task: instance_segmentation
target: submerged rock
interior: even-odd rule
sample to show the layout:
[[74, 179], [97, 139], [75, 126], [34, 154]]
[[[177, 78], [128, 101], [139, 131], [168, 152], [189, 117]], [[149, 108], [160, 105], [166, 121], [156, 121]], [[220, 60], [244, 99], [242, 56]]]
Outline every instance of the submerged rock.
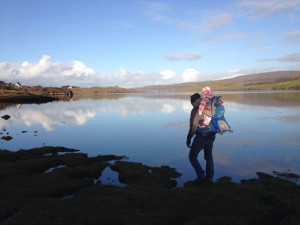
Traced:
[[154, 186], [160, 186], [169, 188], [176, 187], [177, 181], [170, 178], [177, 178], [181, 176], [181, 174], [175, 171], [176, 170], [167, 166], [157, 167], [152, 167], [146, 166], [140, 163], [130, 162], [119, 161], [112, 165], [111, 164], [111, 169], [119, 172], [119, 179], [121, 183], [125, 183], [129, 185], [133, 185]]
[[10, 136], [3, 136], [1, 139], [8, 141], [12, 140], [14, 138]]
[[5, 120], [7, 120], [12, 116], [6, 115], [5, 115], [0, 118], [3, 118]]

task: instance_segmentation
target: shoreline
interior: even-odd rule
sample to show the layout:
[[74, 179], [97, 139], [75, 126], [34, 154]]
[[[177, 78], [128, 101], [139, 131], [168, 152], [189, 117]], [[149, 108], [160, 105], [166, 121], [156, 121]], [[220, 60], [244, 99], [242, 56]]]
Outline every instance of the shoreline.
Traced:
[[5, 96], [0, 96], [0, 104], [1, 102], [6, 103], [38, 103], [36, 104], [45, 103], [51, 102], [57, 100], [59, 99], [54, 97], [49, 96], [39, 95], [7, 95]]
[[[202, 223], [215, 224], [279, 224], [283, 223], [296, 224], [300, 221], [300, 187], [292, 182], [263, 173], [257, 173], [258, 179], [243, 180], [239, 183], [232, 182], [230, 177], [221, 177], [214, 184], [206, 183], [196, 184], [190, 181], [185, 183], [184, 187], [177, 187], [174, 178], [181, 176], [176, 170], [167, 166], [153, 167], [134, 162], [128, 161], [125, 156], [105, 155], [90, 157], [78, 150], [61, 147], [47, 147], [16, 151], [0, 150], [0, 191], [1, 195], [0, 222], [11, 224], [66, 224], [78, 225], [101, 224], [196, 224]], [[107, 167], [118, 173], [118, 180], [126, 186], [103, 185], [99, 178]]]

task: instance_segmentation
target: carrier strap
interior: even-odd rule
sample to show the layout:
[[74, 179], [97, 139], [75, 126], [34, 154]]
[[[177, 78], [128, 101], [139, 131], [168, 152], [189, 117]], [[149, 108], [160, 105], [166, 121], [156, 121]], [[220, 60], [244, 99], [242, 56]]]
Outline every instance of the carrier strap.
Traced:
[[213, 119], [212, 111], [213, 113], [213, 102], [216, 96], [214, 96], [211, 100], [211, 116]]

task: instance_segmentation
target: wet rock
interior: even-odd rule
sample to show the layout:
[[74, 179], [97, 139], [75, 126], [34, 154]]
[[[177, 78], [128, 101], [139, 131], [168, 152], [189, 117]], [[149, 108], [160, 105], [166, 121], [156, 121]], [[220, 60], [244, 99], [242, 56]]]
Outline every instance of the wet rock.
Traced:
[[5, 120], [7, 120], [12, 116], [6, 115], [5, 115], [0, 118], [3, 118]]
[[8, 141], [12, 140], [14, 138], [10, 136], [3, 136], [1, 139]]
[[27, 133], [29, 131], [22, 131], [22, 133]]
[[[116, 156], [104, 156], [90, 157], [73, 149], [47, 146], [40, 148], [12, 152], [5, 150], [0, 150], [0, 191], [1, 195], [0, 208], [0, 223], [11, 217], [8, 224], [24, 224], [28, 225], [45, 224], [83, 225], [108, 224], [178, 225], [185, 224], [254, 224], [258, 225], [299, 224], [300, 218], [300, 187], [293, 183], [274, 178], [266, 179], [252, 179], [241, 184], [231, 182], [230, 176], [218, 179], [214, 184], [205, 184], [197, 186], [170, 188], [174, 186], [171, 180], [181, 175], [169, 166], [153, 167], [133, 162], [118, 161], [110, 165], [111, 160], [123, 158]], [[108, 166], [119, 173], [119, 180], [128, 184], [124, 187], [109, 185], [94, 181], [101, 177]], [[42, 173], [47, 169], [59, 166], [66, 164], [66, 168], [57, 168], [50, 173]], [[66, 153], [62, 155], [58, 153]]]
[[228, 176], [224, 176], [217, 179], [219, 180], [216, 181], [225, 183], [232, 182], [232, 178]]
[[274, 195], [270, 193], [267, 193], [262, 196], [262, 201], [263, 199], [264, 204], [270, 205], [274, 205], [276, 202]]
[[269, 180], [274, 178], [272, 175], [260, 172], [258, 172], [256, 173], [259, 178], [259, 179], [264, 180]]
[[130, 162], [119, 161], [110, 167], [113, 170], [119, 172], [119, 180], [121, 183], [125, 183], [129, 185], [134, 185], [157, 186], [162, 186], [168, 188], [176, 187], [177, 181], [170, 179], [173, 178], [177, 178], [181, 176], [181, 174], [175, 171], [176, 170], [167, 166], [155, 167], [151, 167], [144, 165], [140, 163]]
[[286, 178], [289, 179], [287, 178], [299, 179], [300, 177], [299, 175], [293, 173], [287, 172], [281, 172], [273, 171], [274, 174], [278, 177]]

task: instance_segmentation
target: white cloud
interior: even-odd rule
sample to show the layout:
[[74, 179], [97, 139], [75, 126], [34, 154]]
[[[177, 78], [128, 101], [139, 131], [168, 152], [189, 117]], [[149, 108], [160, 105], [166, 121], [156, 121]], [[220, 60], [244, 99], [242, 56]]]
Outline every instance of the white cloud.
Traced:
[[170, 9], [170, 6], [168, 4], [157, 2], [152, 2], [140, 1], [140, 3], [141, 3], [145, 6], [147, 10], [152, 11], [156, 11], [154, 12], [161, 11], [166, 11]]
[[[285, 12], [283, 11], [293, 10], [300, 6], [300, 0], [266, 0], [262, 1], [258, 0], [251, 1], [247, 0], [243, 0], [245, 1], [238, 2], [238, 6], [243, 9], [249, 14], [249, 19], [254, 20], [260, 19], [267, 16], [273, 15], [277, 15], [280, 13]], [[290, 16], [290, 12], [289, 14], [286, 16]]]
[[165, 23], [167, 24], [176, 22], [174, 20], [162, 14], [163, 13], [170, 10], [171, 8], [169, 4], [162, 3], [158, 2], [152, 2], [140, 1], [141, 5], [142, 3], [144, 13], [152, 20]]
[[191, 61], [201, 59], [201, 57], [204, 55], [197, 53], [179, 53], [181, 54], [167, 55], [163, 55], [163, 57], [171, 61], [187, 60]]
[[67, 82], [76, 83], [80, 80], [84, 82], [85, 78], [94, 77], [96, 74], [94, 70], [86, 66], [83, 62], [79, 61], [71, 61], [67, 63], [59, 62], [51, 62], [51, 56], [43, 55], [41, 59], [36, 63], [31, 63], [25, 60], [21, 65], [17, 64], [4, 62], [0, 62], [0, 78], [6, 80], [10, 82], [14, 82], [18, 81], [24, 83], [29, 83], [33, 85], [48, 85], [56, 86], [59, 84], [63, 85], [69, 83]]
[[282, 37], [287, 41], [293, 44], [300, 44], [300, 30], [297, 30], [293, 31], [283, 34]]
[[165, 70], [159, 73], [162, 75], [162, 79], [165, 80], [167, 80], [175, 78], [176, 74], [176, 73], [170, 70]]
[[258, 60], [263, 62], [266, 61], [273, 61], [290, 62], [295, 62], [299, 64], [295, 67], [291, 67], [288, 69], [295, 70], [293, 69], [297, 70], [300, 69], [299, 67], [300, 65], [300, 53], [295, 53], [293, 54], [285, 55], [278, 58], [269, 58]]
[[231, 23], [232, 21], [233, 14], [229, 13], [222, 13], [220, 14], [219, 14], [211, 16], [211, 15], [206, 18], [205, 20], [208, 25], [206, 27], [210, 30], [216, 30], [221, 28]]
[[26, 61], [20, 64], [5, 62], [0, 62], [0, 80], [7, 82], [19, 82], [23, 85], [27, 85], [32, 86], [36, 85], [47, 86], [56, 86], [71, 85], [83, 87], [92, 86], [118, 86], [126, 88], [130, 88], [157, 85], [165, 85], [186, 82], [192, 82], [230, 78], [237, 75], [286, 70], [299, 70], [300, 60], [300, 54], [295, 53], [295, 54], [286, 55], [279, 58], [261, 60], [264, 61], [270, 61], [293, 62], [298, 64], [287, 66], [283, 66], [252, 68], [237, 70], [233, 70], [226, 72], [210, 73], [200, 74], [200, 72], [192, 68], [185, 69], [182, 73], [177, 73], [171, 70], [164, 70], [160, 72], [129, 71], [125, 68], [121, 68], [113, 74], [97, 73], [91, 68], [87, 67], [84, 62], [74, 60], [67, 62], [52, 62], [50, 56], [43, 56], [38, 62], [34, 63]]
[[200, 75], [198, 71], [194, 69], [187, 69], [182, 73], [181, 78], [182, 76], [182, 82], [194, 82], [198, 80], [199, 76]]
[[278, 58], [279, 61], [294, 62], [300, 63], [300, 54], [294, 53], [296, 54], [292, 54], [281, 56], [283, 57]]
[[235, 39], [252, 38], [256, 37], [259, 34], [254, 33], [250, 34], [252, 33], [231, 33], [233, 34], [228, 34], [218, 37], [213, 40], [218, 41], [219, 41], [219, 42], [231, 40]]
[[34, 63], [26, 61], [20, 64], [4, 62], [0, 62], [0, 80], [7, 82], [19, 82], [24, 85], [35, 86], [33, 85], [52, 86], [56, 86], [71, 85], [84, 87], [89, 86], [119, 86], [127, 88], [134, 87], [139, 87], [153, 85], [173, 84], [183, 82], [189, 82], [196, 81], [198, 78], [199, 72], [193, 69], [187, 69], [181, 74], [177, 74], [171, 70], [164, 70], [160, 72], [153, 72], [149, 73], [141, 71], [129, 71], [124, 68], [121, 68], [113, 74], [97, 73], [91, 68], [87, 67], [84, 62], [74, 60], [66, 63], [64, 62], [52, 62], [50, 56], [44, 55], [38, 62]]
[[133, 28], [133, 25], [131, 23], [124, 21], [110, 21], [112, 22], [108, 22], [107, 27], [106, 29], [111, 30], [120, 30]]

